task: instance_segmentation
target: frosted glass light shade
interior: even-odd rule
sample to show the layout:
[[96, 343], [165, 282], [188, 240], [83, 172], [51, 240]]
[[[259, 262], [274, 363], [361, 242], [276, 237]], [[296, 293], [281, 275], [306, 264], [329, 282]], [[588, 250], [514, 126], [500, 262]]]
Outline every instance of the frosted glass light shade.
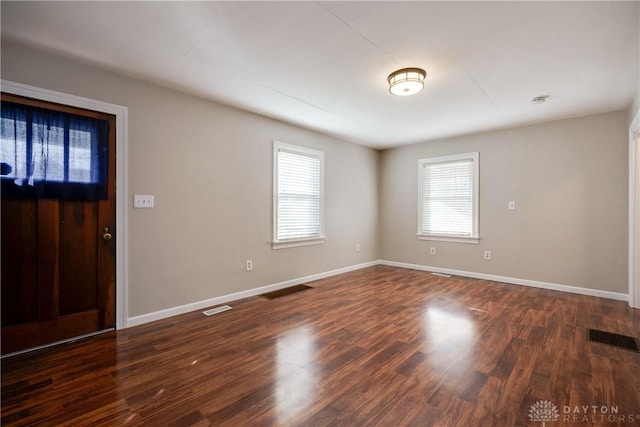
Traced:
[[424, 86], [424, 80], [426, 76], [426, 72], [422, 69], [418, 68], [403, 68], [390, 74], [387, 79], [390, 86], [389, 90], [393, 95], [406, 96], [415, 94], [421, 91]]

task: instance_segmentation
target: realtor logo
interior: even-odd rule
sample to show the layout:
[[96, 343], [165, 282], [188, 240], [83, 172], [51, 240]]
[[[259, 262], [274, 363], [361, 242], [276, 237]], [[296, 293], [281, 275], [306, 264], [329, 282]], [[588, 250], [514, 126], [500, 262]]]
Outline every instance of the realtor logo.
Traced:
[[[621, 414], [618, 405], [575, 405], [573, 406], [563, 405], [561, 409], [562, 411], [562, 421], [565, 425], [568, 423], [573, 423], [612, 424], [620, 425], [624, 423], [634, 424], [640, 422], [640, 413], [626, 412]], [[545, 427], [547, 422], [552, 423], [561, 419], [559, 408], [552, 402], [547, 400], [539, 400], [530, 407], [528, 416], [531, 422], [542, 422], [542, 426]]]
[[540, 400], [531, 406], [529, 413], [529, 420], [537, 422], [542, 422], [542, 426], [545, 427], [546, 422], [552, 422], [557, 421], [560, 415], [559, 414], [557, 406], [550, 401], [546, 400]]

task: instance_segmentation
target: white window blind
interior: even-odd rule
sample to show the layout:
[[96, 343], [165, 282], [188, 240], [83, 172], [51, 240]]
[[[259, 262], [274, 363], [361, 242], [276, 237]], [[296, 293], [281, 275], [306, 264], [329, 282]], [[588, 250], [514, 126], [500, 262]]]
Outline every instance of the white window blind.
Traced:
[[460, 155], [439, 157], [419, 160], [419, 188], [418, 237], [438, 237], [454, 239], [472, 239], [477, 240], [478, 172], [478, 152]]
[[294, 242], [304, 244], [320, 243], [323, 238], [323, 153], [305, 148], [277, 142], [274, 145], [274, 168], [275, 172], [274, 187], [274, 248], [293, 246], [286, 244]]

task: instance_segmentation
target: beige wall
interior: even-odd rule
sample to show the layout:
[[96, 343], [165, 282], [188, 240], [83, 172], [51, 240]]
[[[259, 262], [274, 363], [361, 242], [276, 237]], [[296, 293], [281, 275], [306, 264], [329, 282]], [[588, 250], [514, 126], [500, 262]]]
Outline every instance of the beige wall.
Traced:
[[[431, 142], [384, 151], [381, 160], [380, 218], [382, 258], [388, 260], [617, 292], [627, 293], [627, 178], [628, 168], [626, 111], [612, 113]], [[420, 158], [461, 153], [480, 152], [480, 200], [479, 227], [481, 240], [479, 245], [417, 240], [417, 162]], [[492, 251], [492, 261], [482, 260], [485, 249]], [[512, 211], [507, 209], [509, 200], [516, 201], [517, 209]], [[429, 247], [437, 247], [437, 256], [429, 255]]]
[[[377, 179], [379, 155], [377, 151], [157, 86], [104, 71], [3, 41], [2, 46], [2, 78], [13, 81], [116, 104], [128, 107], [128, 194], [155, 194], [155, 210], [129, 209], [129, 316], [135, 316], [378, 259]], [[272, 228], [272, 143], [274, 139], [325, 151], [325, 227], [328, 238], [324, 245], [276, 250], [271, 250]], [[244, 272], [244, 259], [253, 259], [254, 271]], [[361, 243], [361, 251], [356, 253], [355, 244]]]
[[[129, 204], [129, 316], [137, 316], [185, 304], [379, 259], [627, 293], [627, 112], [618, 112], [430, 142], [380, 152], [310, 131], [3, 41], [1, 78], [125, 106], [129, 108], [128, 194], [155, 194], [155, 210], [133, 210]], [[417, 160], [423, 157], [480, 151], [480, 245], [421, 241], [416, 240], [417, 190]], [[272, 143], [274, 139], [325, 151], [326, 229], [328, 240], [324, 245], [273, 251], [270, 246], [272, 235]], [[254, 260], [254, 272], [244, 272], [244, 259]], [[482, 260], [483, 250], [492, 250], [492, 261]], [[517, 202], [516, 211], [506, 209], [509, 199]], [[438, 248], [436, 257], [428, 255], [431, 246]], [[355, 252], [355, 243], [361, 243], [362, 252]]]

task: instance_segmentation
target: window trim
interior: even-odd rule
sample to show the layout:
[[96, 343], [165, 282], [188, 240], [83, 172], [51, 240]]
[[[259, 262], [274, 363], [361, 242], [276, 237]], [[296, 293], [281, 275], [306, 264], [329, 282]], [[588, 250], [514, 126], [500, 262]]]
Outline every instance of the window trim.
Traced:
[[[281, 249], [322, 244], [326, 241], [324, 225], [324, 152], [301, 146], [286, 143], [274, 140], [273, 143], [273, 234], [272, 249]], [[318, 158], [320, 162], [320, 231], [319, 236], [294, 239], [278, 239], [278, 151], [283, 150], [296, 154], [312, 156]]]
[[[480, 239], [479, 230], [479, 152], [471, 152], [462, 154], [432, 157], [420, 159], [418, 161], [418, 170], [417, 227], [417, 231], [416, 235], [419, 240], [440, 241], [461, 243], [478, 244]], [[423, 217], [422, 206], [423, 202], [424, 164], [452, 162], [460, 160], [472, 160], [472, 171], [472, 229], [471, 236], [463, 236], [440, 233], [422, 233], [422, 221]]]

